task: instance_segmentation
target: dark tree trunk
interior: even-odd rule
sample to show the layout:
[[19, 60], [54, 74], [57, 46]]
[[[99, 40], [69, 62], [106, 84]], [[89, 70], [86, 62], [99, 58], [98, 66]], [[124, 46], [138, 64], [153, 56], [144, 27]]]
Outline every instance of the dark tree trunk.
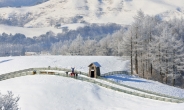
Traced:
[[144, 77], [144, 73], [145, 75], [144, 70], [144, 62], [143, 65], [143, 79]]
[[153, 75], [152, 70], [153, 72], [152, 64], [151, 62], [150, 74], [151, 72], [151, 79], [152, 77], [152, 73]]
[[136, 52], [135, 61], [135, 66], [136, 74], [138, 74], [138, 63], [137, 54]]
[[[135, 47], [136, 45], [135, 51], [136, 49], [135, 54], [135, 66], [136, 74], [138, 74], [138, 57], [137, 46], [138, 42], [135, 42]], [[138, 38], [138, 32], [137, 34], [138, 27], [136, 27], [136, 41]]]
[[133, 45], [132, 42], [133, 44], [132, 39], [132, 34], [131, 36], [131, 75], [133, 75]]
[[161, 82], [164, 83], [163, 79], [164, 77], [161, 71], [161, 66], [160, 68], [159, 72], [160, 70]]
[[175, 79], [173, 77], [172, 86], [175, 86]]

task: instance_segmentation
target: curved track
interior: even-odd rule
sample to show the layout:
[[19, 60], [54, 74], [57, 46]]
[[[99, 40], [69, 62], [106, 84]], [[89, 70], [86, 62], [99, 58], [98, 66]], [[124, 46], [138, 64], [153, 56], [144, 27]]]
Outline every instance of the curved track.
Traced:
[[[48, 67], [50, 68], [33, 68], [17, 71], [5, 74], [0, 75], [0, 81], [17, 77], [29, 75], [37, 75], [41, 74], [52, 75], [56, 75], [71, 78], [73, 78], [77, 80], [85, 81], [96, 84], [103, 87], [113, 90], [121, 92], [128, 94], [145, 98], [147, 98], [155, 100], [163, 101], [168, 102], [179, 103], [183, 103], [184, 101], [184, 99], [180, 99], [175, 97], [164, 95], [143, 90], [135, 88], [125, 85], [121, 84], [105, 79], [101, 77], [97, 78], [98, 79], [87, 77], [87, 73], [85, 73], [78, 71], [74, 71], [79, 74], [78, 75], [77, 77], [71, 76], [68, 74], [65, 73], [67, 72], [71, 72], [71, 70], [70, 69], [56, 68], [52, 68]], [[34, 72], [35, 70], [35, 74]]]

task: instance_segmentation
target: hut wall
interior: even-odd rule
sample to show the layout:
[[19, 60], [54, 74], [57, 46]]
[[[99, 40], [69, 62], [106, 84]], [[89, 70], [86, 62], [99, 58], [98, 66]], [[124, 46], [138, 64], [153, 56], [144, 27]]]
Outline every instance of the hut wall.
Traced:
[[97, 76], [98, 76], [102, 75], [100, 73], [100, 68], [98, 67], [97, 66], [96, 71]]
[[97, 76], [96, 71], [96, 67], [93, 65], [89, 67], [89, 77], [91, 77], [91, 73], [92, 69], [94, 71], [94, 75], [95, 79]]
[[89, 67], [89, 77], [91, 77], [91, 67]]
[[94, 77], [97, 78], [97, 70], [95, 66], [93, 66], [94, 68]]
[[90, 67], [89, 65], [89, 75], [87, 76], [91, 77], [91, 72], [93, 69], [94, 73], [94, 78], [98, 78], [96, 77], [100, 76], [100, 68], [95, 66], [93, 63]]

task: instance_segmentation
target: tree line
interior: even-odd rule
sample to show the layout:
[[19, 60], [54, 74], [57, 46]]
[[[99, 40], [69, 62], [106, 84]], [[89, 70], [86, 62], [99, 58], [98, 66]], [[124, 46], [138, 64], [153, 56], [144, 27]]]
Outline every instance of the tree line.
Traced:
[[45, 51], [52, 52], [52, 46], [54, 45], [58, 45], [58, 43], [72, 41], [75, 39], [78, 34], [80, 34], [84, 40], [87, 40], [88, 38], [93, 39], [99, 40], [106, 36], [107, 34], [111, 34], [121, 29], [122, 25], [121, 27], [120, 25], [111, 23], [112, 24], [104, 24], [100, 25], [96, 24], [88, 24], [87, 26], [78, 28], [77, 30], [66, 30], [62, 33], [55, 34], [52, 32], [51, 31], [39, 36], [35, 36], [32, 38], [26, 37], [25, 35], [18, 33], [14, 35], [10, 34], [2, 33], [0, 36], [0, 56], [13, 56], [24, 55], [25, 52], [38, 52]]
[[168, 21], [161, 21], [161, 19], [157, 16], [152, 17], [144, 14], [141, 10], [140, 10], [134, 18], [134, 21], [127, 32], [123, 34], [123, 39], [122, 44], [124, 48], [123, 52], [130, 56], [131, 56], [131, 74], [141, 74], [142, 77], [151, 78], [151, 79], [160, 80], [161, 82], [175, 86], [183, 86], [184, 82], [182, 82], [182, 75], [184, 71], [184, 24], [183, 19], [176, 19]]
[[131, 62], [131, 74], [136, 74], [142, 77], [146, 78], [160, 81], [160, 82], [175, 86], [184, 86], [184, 81], [182, 77], [184, 74], [184, 19], [175, 19], [168, 21], [162, 21], [159, 16], [150, 16], [146, 15], [140, 10], [134, 18], [134, 22], [127, 28], [123, 28], [112, 34], [109, 34], [104, 37], [100, 39], [90, 39], [90, 37], [84, 39], [79, 33], [74, 40], [67, 40], [56, 43], [51, 46], [52, 54], [61, 55], [94, 55], [115, 56], [130, 56]]

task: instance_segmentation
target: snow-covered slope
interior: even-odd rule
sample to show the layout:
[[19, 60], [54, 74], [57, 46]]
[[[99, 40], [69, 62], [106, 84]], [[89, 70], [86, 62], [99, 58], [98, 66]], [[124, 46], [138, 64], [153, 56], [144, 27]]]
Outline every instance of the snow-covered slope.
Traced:
[[[136, 13], [137, 11], [141, 9], [142, 10], [147, 14], [151, 15], [155, 15], [163, 12], [171, 10], [175, 10], [183, 7], [184, 1], [182, 0], [172, 1], [174, 0], [73, 0], [75, 1], [67, 0], [50, 0], [48, 1], [43, 3], [35, 6], [18, 8], [1, 8], [0, 11], [0, 17], [4, 19], [8, 19], [17, 18], [18, 22], [22, 22], [21, 18], [25, 20], [24, 27], [45, 27], [54, 25], [59, 24], [68, 23], [79, 22], [100, 23], [106, 23], [110, 22], [122, 24], [129, 24], [132, 22], [133, 18], [132, 18]], [[179, 14], [176, 16], [179, 17], [183, 15], [183, 13], [178, 11]], [[172, 16], [174, 15], [168, 15], [170, 16], [168, 17]]]
[[20, 95], [20, 99], [19, 103], [21, 110], [137, 110], [135, 109], [144, 110], [155, 110], [155, 108], [158, 110], [183, 110], [184, 108], [184, 103], [179, 104], [169, 103], [143, 98], [138, 97], [121, 93], [111, 90], [89, 83], [82, 81], [78, 81], [74, 79], [69, 78], [65, 78], [57, 76], [38, 75], [36, 76], [27, 76], [1, 81], [0, 84], [1, 92], [5, 94], [8, 90], [13, 92], [16, 96]]
[[48, 0], [0, 0], [0, 7], [17, 7], [26, 6], [30, 6], [42, 3]]
[[[184, 103], [178, 104], [171, 103], [153, 100], [134, 96], [118, 92], [98, 86], [94, 84], [83, 81], [79, 81], [74, 79], [51, 75], [36, 75], [34, 76], [26, 76], [9, 79], [8, 80], [0, 81], [0, 92], [4, 94], [8, 91], [12, 91], [15, 95], [20, 97], [19, 105], [22, 110], [113, 110], [133, 110], [137, 109], [142, 110], [155, 110], [156, 107], [159, 110], [165, 110], [163, 109], [171, 110], [175, 109], [176, 110], [184, 110]], [[57, 66], [58, 67], [68, 68], [75, 66], [77, 70], [88, 72], [88, 65], [92, 62], [98, 62], [102, 65], [101, 70], [102, 73], [112, 71], [127, 70], [128, 64], [130, 62], [124, 59], [124, 61], [118, 60], [121, 58], [109, 56], [105, 57], [106, 56], [31, 56], [25, 57], [18, 56], [20, 57], [0, 57], [0, 75], [5, 73], [32, 67], [45, 67], [49, 66], [53, 67]], [[135, 79], [139, 80], [146, 81], [141, 79]]]
[[[133, 16], [135, 16], [138, 10], [142, 9], [141, 10], [145, 12], [145, 14], [154, 15], [158, 15], [164, 20], [168, 20], [172, 18], [179, 18], [184, 17], [184, 5], [183, 7], [184, 1], [182, 0], [176, 0], [178, 1], [170, 0], [72, 0], [50, 0], [40, 4], [32, 6], [27, 6], [18, 8], [12, 7], [8, 7], [0, 8], [0, 23], [3, 24], [25, 27], [28, 32], [30, 28], [37, 28], [61, 26], [68, 24], [77, 23], [110, 23], [127, 24], [131, 24], [133, 20]], [[14, 3], [10, 0], [6, 2], [10, 5]], [[14, 31], [10, 28], [8, 33], [14, 33]], [[23, 5], [24, 2], [19, 1], [19, 3]], [[22, 33], [23, 31], [21, 30], [16, 33]], [[32, 36], [36, 36], [37, 34], [32, 33]], [[55, 31], [52, 27], [51, 31]], [[27, 35], [26, 31], [23, 33]], [[31, 0], [35, 2], [37, 0]], [[21, 0], [24, 1], [26, 0]]]
[[177, 88], [172, 86], [169, 86], [159, 82], [145, 79], [134, 76], [124, 75], [126, 74], [122, 74], [120, 75], [116, 75], [106, 76], [107, 79], [112, 80], [119, 83], [127, 85], [133, 87], [138, 88], [142, 90], [146, 90], [151, 91], [157, 93], [163, 94], [176, 97], [180, 98], [184, 98], [184, 89]]

